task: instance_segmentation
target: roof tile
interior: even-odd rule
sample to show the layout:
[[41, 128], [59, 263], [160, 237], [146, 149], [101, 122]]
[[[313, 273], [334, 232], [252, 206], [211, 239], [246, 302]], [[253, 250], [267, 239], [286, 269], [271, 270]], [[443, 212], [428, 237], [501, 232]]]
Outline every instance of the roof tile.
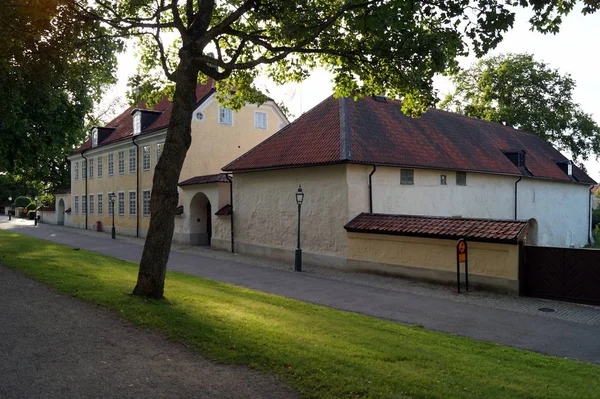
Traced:
[[206, 175], [196, 176], [179, 183], [179, 186], [191, 185], [196, 184], [203, 184], [216, 183], [221, 182], [228, 183], [227, 174], [223, 173], [218, 174]]

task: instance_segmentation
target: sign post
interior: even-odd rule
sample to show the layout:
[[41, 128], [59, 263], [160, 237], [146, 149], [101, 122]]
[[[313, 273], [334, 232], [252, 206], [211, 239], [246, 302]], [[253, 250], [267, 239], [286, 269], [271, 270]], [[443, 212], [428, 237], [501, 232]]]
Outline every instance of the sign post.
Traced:
[[456, 247], [457, 251], [457, 292], [460, 293], [460, 264], [465, 262], [465, 287], [468, 292], [468, 255], [467, 242], [462, 238], [457, 241]]

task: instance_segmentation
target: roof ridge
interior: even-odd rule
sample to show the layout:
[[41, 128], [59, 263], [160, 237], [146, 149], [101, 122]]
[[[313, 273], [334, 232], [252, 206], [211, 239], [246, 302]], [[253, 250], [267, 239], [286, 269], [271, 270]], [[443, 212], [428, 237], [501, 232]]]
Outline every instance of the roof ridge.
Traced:
[[452, 216], [439, 216], [419, 215], [401, 214], [381, 213], [377, 213], [361, 212], [358, 216], [383, 216], [406, 217], [420, 218], [433, 219], [446, 219], [451, 220], [474, 221], [483, 221], [498, 222], [521, 223], [527, 223], [529, 220], [521, 219], [506, 219], [484, 218], [458, 217]]

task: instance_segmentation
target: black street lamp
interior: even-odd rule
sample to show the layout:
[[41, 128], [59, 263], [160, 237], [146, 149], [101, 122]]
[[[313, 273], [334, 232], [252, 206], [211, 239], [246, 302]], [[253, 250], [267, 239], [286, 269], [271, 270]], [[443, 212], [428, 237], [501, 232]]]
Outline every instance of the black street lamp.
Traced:
[[10, 195], [8, 198], [10, 204], [9, 215], [9, 221], [11, 221], [12, 211], [12, 198]]
[[111, 237], [112, 239], [116, 239], [115, 219], [114, 205], [115, 201], [115, 197], [116, 197], [114, 193], [110, 193], [109, 196], [109, 200], [111, 204], [112, 212], [112, 224]]
[[302, 271], [302, 251], [300, 247], [300, 226], [301, 206], [304, 198], [304, 194], [300, 185], [296, 194], [296, 200], [298, 207], [298, 220], [297, 243], [297, 247], [295, 253], [295, 271], [298, 272]]

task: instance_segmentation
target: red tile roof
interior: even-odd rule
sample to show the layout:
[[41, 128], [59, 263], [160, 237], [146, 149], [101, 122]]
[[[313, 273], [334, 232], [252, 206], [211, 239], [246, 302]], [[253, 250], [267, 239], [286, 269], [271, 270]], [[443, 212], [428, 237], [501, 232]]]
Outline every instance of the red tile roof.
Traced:
[[354, 232], [410, 236], [430, 238], [455, 239], [463, 238], [469, 241], [518, 243], [528, 224], [526, 221], [504, 220], [457, 218], [378, 214], [362, 213], [343, 226], [347, 231]]
[[[241, 171], [292, 167], [345, 162], [446, 170], [454, 170], [513, 175], [523, 175], [522, 171], [507, 158], [504, 152], [524, 150], [526, 154], [526, 165], [534, 177], [565, 181], [571, 181], [554, 161], [568, 161], [562, 154], [536, 135], [519, 131], [503, 125], [431, 108], [419, 118], [411, 118], [404, 115], [398, 101], [379, 101], [373, 98], [366, 98], [356, 101], [346, 98], [336, 99], [329, 97], [304, 115], [223, 168], [226, 171]], [[573, 166], [574, 176], [581, 182], [595, 184], [593, 180], [577, 167]]]
[[227, 178], [225, 173], [216, 174], [199, 176], [191, 178], [179, 183], [179, 186], [191, 185], [196, 184], [205, 184], [222, 182], [227, 183], [230, 181]]
[[[116, 129], [104, 140], [97, 145], [99, 147], [122, 140], [129, 138], [133, 136], [133, 119], [131, 112], [135, 109], [139, 109], [160, 111], [161, 115], [149, 126], [144, 129], [141, 134], [149, 133], [158, 130], [166, 128], [170, 121], [172, 110], [172, 102], [165, 95], [154, 107], [150, 108], [146, 106], [146, 101], [142, 101], [134, 106], [128, 108], [105, 126]], [[196, 88], [196, 97], [199, 105], [202, 102], [215, 90], [212, 80], [205, 84], [198, 84]], [[91, 148], [91, 139], [88, 140], [74, 152], [79, 153], [87, 149]]]
[[232, 215], [233, 212], [232, 207], [230, 204], [228, 204], [224, 206], [215, 213], [216, 216], [228, 216]]

